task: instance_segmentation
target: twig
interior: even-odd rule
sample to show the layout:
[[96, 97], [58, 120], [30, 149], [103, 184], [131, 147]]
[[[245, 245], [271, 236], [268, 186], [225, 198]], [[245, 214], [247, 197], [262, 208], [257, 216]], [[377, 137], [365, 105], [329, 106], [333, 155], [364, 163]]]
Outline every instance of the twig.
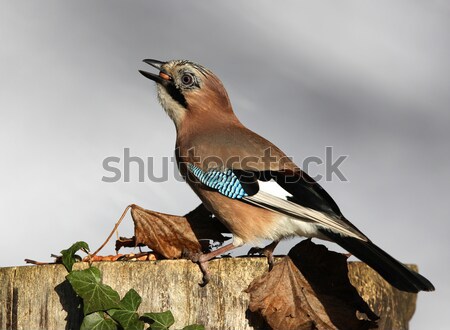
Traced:
[[29, 264], [40, 265], [45, 265], [56, 264], [56, 262], [41, 262], [29, 259], [24, 259], [25, 262]]
[[89, 255], [90, 258], [93, 258], [108, 242], [114, 233], [117, 229], [120, 224], [128, 211], [132, 206], [132, 204], [130, 205], [128, 205], [122, 214], [120, 218], [109, 235], [105, 241], [94, 253], [90, 254]]

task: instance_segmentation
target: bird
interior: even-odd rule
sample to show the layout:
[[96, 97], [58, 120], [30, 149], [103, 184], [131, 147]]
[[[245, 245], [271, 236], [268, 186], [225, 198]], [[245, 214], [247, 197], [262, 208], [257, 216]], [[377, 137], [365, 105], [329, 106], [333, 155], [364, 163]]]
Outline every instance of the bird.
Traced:
[[188, 60], [177, 60], [161, 61], [153, 59], [144, 59], [145, 63], [159, 70], [158, 74], [139, 70], [142, 75], [156, 83], [158, 100], [162, 107], [175, 124], [176, 134], [175, 154], [178, 168], [184, 179], [198, 196], [205, 207], [227, 227], [233, 235], [233, 242], [213, 251], [191, 258], [202, 268], [204, 285], [209, 281], [207, 261], [244, 244], [258, 245], [262, 240], [269, 240], [273, 242], [259, 251], [269, 257], [269, 265], [273, 260], [273, 250], [282, 239], [298, 236], [335, 242], [350, 253], [370, 266], [395, 288], [406, 292], [433, 291], [434, 285], [423, 276], [407, 267], [377, 246], [343, 215], [337, 204], [321, 185], [304, 172], [278, 147], [242, 124], [234, 113], [227, 91], [218, 77], [210, 69]]

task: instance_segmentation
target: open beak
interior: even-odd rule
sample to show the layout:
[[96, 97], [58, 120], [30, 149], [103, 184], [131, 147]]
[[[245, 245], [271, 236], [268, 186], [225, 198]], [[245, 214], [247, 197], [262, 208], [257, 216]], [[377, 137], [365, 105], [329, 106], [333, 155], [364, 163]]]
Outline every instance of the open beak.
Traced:
[[172, 77], [163, 70], [162, 67], [165, 63], [157, 60], [151, 59], [146, 59], [142, 61], [160, 70], [159, 75], [154, 74], [146, 71], [140, 70], [139, 71], [143, 76], [156, 82], [163, 85], [167, 85], [168, 82], [172, 81]]

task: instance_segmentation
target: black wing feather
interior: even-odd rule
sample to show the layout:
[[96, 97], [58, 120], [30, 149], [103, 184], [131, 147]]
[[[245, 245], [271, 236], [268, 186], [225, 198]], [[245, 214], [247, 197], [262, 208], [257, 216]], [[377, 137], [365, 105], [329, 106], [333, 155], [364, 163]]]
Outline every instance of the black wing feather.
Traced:
[[380, 248], [370, 241], [363, 241], [350, 237], [346, 237], [328, 230], [323, 229], [319, 229], [322, 233], [339, 245], [364, 262], [376, 271], [388, 282], [393, 286], [400, 290], [416, 293], [421, 290], [426, 291], [434, 291], [434, 287], [431, 282], [421, 275], [405, 266]]
[[342, 214], [338, 206], [329, 194], [317, 182], [304, 172], [296, 173], [281, 171], [263, 171], [259, 172], [239, 170], [233, 170], [249, 196], [256, 194], [259, 190], [258, 180], [263, 181], [269, 181], [272, 179], [278, 183], [281, 187], [291, 194], [292, 194], [291, 201], [308, 208], [323, 212], [338, 218], [343, 218]]
[[274, 180], [284, 189], [293, 195], [292, 201], [306, 207], [332, 215], [341, 218], [342, 214], [337, 204], [321, 185], [304, 172], [296, 173], [290, 173], [281, 171], [271, 173]]

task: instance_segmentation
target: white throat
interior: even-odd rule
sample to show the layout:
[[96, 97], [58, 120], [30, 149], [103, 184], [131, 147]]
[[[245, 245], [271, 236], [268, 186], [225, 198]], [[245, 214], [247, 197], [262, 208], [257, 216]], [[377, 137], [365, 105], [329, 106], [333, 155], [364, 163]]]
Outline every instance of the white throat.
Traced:
[[181, 123], [186, 115], [186, 109], [171, 97], [164, 87], [157, 84], [158, 99], [164, 110], [173, 121], [178, 128]]

